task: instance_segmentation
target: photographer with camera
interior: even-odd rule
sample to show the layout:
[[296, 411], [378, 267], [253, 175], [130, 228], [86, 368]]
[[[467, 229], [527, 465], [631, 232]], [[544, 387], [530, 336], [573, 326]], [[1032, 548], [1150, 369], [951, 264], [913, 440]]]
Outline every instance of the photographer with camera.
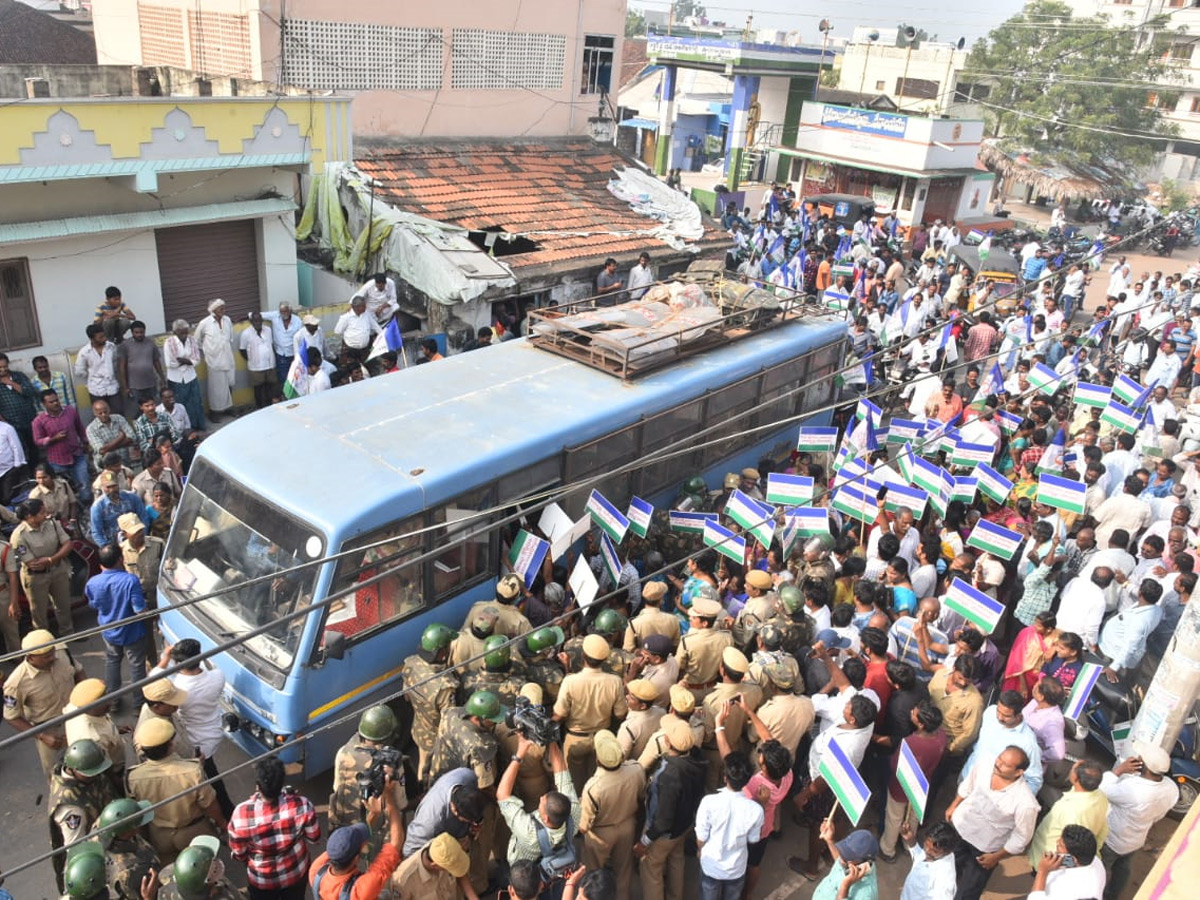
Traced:
[[[366, 821], [338, 828], [330, 836], [324, 853], [317, 857], [308, 873], [314, 900], [376, 900], [401, 862], [401, 851], [405, 836], [400, 806], [397, 801], [398, 792], [390, 774], [385, 779], [383, 794], [372, 797], [365, 805], [367, 812]], [[373, 830], [382, 830], [381, 820], [387, 823], [387, 843], [383, 844], [365, 872], [359, 870], [359, 859], [366, 853]]]
[[501, 812], [512, 833], [506, 855], [510, 866], [520, 860], [539, 859], [543, 880], [549, 887], [542, 896], [554, 899], [561, 897], [565, 880], [579, 863], [574, 841], [582, 815], [582, 808], [572, 782], [561, 746], [556, 742], [549, 743], [546, 749], [553, 770], [556, 789], [543, 795], [535, 812], [527, 812], [520, 798], [513, 794], [523, 756], [535, 745], [530, 738], [522, 733], [518, 739], [517, 752], [504, 771], [496, 792]]
[[[334, 778], [328, 813], [330, 827], [336, 829], [364, 821], [367, 802], [383, 790], [386, 775], [394, 776], [391, 781], [396, 809], [402, 809], [407, 805], [402, 756], [391, 744], [399, 727], [393, 711], [384, 704], [366, 709], [360, 717], [357, 733], [335, 755]], [[384, 805], [384, 824], [371, 835], [365, 857], [372, 861], [379, 852], [385, 837], [391, 806]]]

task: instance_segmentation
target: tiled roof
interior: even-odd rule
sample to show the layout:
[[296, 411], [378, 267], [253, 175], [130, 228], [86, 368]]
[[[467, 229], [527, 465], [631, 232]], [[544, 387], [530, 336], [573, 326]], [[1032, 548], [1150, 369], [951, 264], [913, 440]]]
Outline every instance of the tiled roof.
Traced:
[[64, 65], [72, 64], [93, 65], [97, 62], [94, 38], [63, 22], [16, 0], [0, 0], [0, 64], [41, 64]]
[[[534, 269], [573, 268], [602, 262], [607, 256], [628, 257], [643, 251], [664, 255], [675, 252], [660, 240], [641, 233], [657, 227], [656, 220], [638, 213], [608, 192], [606, 185], [615, 168], [635, 165], [611, 147], [584, 138], [519, 141], [463, 141], [407, 144], [394, 148], [375, 148], [354, 163], [380, 185], [375, 196], [402, 210], [477, 231], [499, 229], [510, 234], [526, 234], [539, 245], [538, 249], [502, 257], [518, 276], [535, 274]], [[712, 250], [729, 242], [709, 225], [699, 249]]]

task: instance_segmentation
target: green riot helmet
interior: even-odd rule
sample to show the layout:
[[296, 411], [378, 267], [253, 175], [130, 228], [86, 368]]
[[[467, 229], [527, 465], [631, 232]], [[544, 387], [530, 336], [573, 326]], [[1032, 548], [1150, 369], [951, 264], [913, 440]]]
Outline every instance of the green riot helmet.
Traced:
[[108, 770], [112, 766], [112, 762], [98, 743], [89, 739], [82, 739], [76, 741], [69, 746], [63, 758], [64, 767], [86, 777], [94, 777]]
[[378, 742], [385, 742], [389, 740], [395, 735], [398, 725], [395, 715], [390, 708], [385, 705], [378, 705], [365, 710], [360, 718], [358, 732], [361, 737], [367, 740]]
[[778, 596], [783, 605], [790, 614], [793, 614], [803, 606], [803, 597], [800, 589], [793, 584], [790, 583], [779, 589]]
[[484, 641], [484, 666], [489, 669], [500, 669], [508, 665], [511, 661], [510, 649], [507, 645], [508, 639], [502, 635], [493, 635]]
[[468, 698], [465, 708], [468, 715], [499, 723], [505, 719], [506, 711], [497, 694], [491, 691], [476, 691]]
[[203, 900], [210, 894], [209, 883], [218, 881], [223, 874], [222, 867], [215, 857], [220, 844], [216, 837], [203, 836], [194, 839], [190, 845], [180, 852], [174, 864], [174, 880], [180, 896], [186, 900]]
[[111, 802], [105, 806], [97, 822], [97, 827], [100, 833], [102, 843], [107, 847], [116, 836], [131, 832], [149, 823], [154, 818], [154, 811], [147, 808], [152, 804], [148, 801], [139, 801], [128, 798], [123, 798]]
[[554, 626], [552, 627], [544, 627], [530, 634], [526, 639], [526, 648], [530, 654], [536, 654], [560, 645], [565, 641], [565, 635], [561, 628]]
[[422, 635], [420, 643], [421, 649], [432, 654], [436, 654], [448, 647], [457, 636], [457, 632], [445, 625], [438, 623], [427, 626]]
[[627, 624], [624, 616], [614, 610], [606, 609], [600, 612], [594, 621], [592, 629], [594, 633], [609, 636], [623, 633]]
[[104, 894], [107, 888], [107, 878], [104, 847], [94, 842], [90, 841], [78, 845], [69, 852], [64, 872], [64, 882], [67, 897], [71, 900], [87, 900]]
[[707, 485], [702, 476], [691, 476], [685, 482], [683, 488], [683, 493], [701, 496], [707, 495]]

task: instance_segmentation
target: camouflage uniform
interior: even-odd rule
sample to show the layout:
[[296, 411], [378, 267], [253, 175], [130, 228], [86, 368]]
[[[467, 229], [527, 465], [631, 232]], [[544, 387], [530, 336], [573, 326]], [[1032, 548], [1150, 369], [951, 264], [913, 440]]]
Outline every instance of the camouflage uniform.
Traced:
[[105, 859], [109, 891], [113, 900], [141, 900], [140, 886], [142, 880], [152, 868], [157, 871], [161, 868], [157, 855], [148, 841], [139, 834], [135, 834], [126, 839], [114, 839], [107, 849]]
[[[87, 782], [76, 778], [59, 763], [50, 776], [48, 812], [52, 848], [57, 849], [86, 836], [106, 806], [118, 796], [111, 780], [104, 772]], [[59, 889], [63, 891], [62, 876], [65, 865], [65, 855], [57, 854], [52, 858]]]
[[[160, 876], [160, 881], [162, 885], [158, 894], [157, 900], [184, 900], [174, 880], [174, 863], [164, 868]], [[222, 878], [218, 885], [209, 885], [209, 891], [206, 895], [206, 900], [245, 900], [245, 894], [232, 886], [226, 879]]]
[[[432, 758], [430, 778], [431, 782], [447, 772], [460, 767], [469, 768], [475, 773], [479, 788], [486, 791], [494, 787], [498, 778], [497, 765], [498, 745], [496, 737], [489, 731], [479, 728], [470, 718], [463, 707], [454, 707], [444, 714]], [[468, 877], [477, 893], [483, 893], [488, 883], [487, 868], [488, 858], [495, 844], [498, 807], [490, 802], [469, 852], [471, 864]]]
[[[453, 707], [458, 679], [454, 672], [446, 670], [446, 664], [430, 662], [419, 653], [409, 656], [405, 661], [402, 672], [402, 682], [409, 691], [407, 698], [413, 707], [412, 740], [418, 750], [418, 781], [425, 782], [430, 758], [437, 735], [443, 713]], [[422, 684], [437, 673], [442, 673], [440, 677]]]
[[752, 651], [756, 642], [757, 633], [764, 623], [772, 618], [778, 607], [777, 595], [772, 591], [760, 596], [749, 599], [737, 618], [732, 630], [735, 646], [747, 653]]
[[473, 671], [464, 676], [458, 695], [460, 703], [464, 705], [473, 692], [481, 690], [492, 691], [498, 695], [502, 704], [510, 708], [515, 704], [515, 700], [525, 682], [525, 678], [512, 671], [491, 671], [486, 669], [482, 671]]
[[793, 615], [789, 615], [785, 611], [781, 611], [767, 621], [764, 625], [770, 624], [778, 628], [783, 636], [782, 650], [786, 653], [797, 658], [811, 646], [814, 637], [812, 624], [812, 620], [802, 612], [798, 611]]
[[554, 658], [544, 655], [533, 657], [524, 658], [522, 676], [524, 683], [535, 683], [542, 687], [546, 705], [552, 705], [557, 698], [565, 673], [560, 663]]
[[[373, 761], [372, 750], [385, 745], [363, 739], [360, 735], [355, 734], [346, 745], [339, 749], [335, 757], [333, 786], [329, 802], [328, 817], [330, 830], [365, 821], [365, 810], [356, 777], [360, 773], [367, 773]], [[372, 829], [365, 858], [369, 860], [374, 859], [389, 835], [388, 814], [384, 807], [381, 823]], [[397, 806], [402, 809], [407, 805], [404, 783], [395, 784]]]
[[834, 565], [831, 559], [826, 558], [813, 562], [806, 562], [798, 569], [797, 584], [801, 584], [805, 578], [821, 579], [831, 590], [836, 576]]

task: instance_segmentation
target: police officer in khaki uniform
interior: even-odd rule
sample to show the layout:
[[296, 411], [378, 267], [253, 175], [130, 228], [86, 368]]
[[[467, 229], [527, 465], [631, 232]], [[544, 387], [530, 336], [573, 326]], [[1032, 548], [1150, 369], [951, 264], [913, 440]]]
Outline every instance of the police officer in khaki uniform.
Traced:
[[753, 648], [756, 633], [761, 626], [775, 614], [778, 606], [778, 599], [773, 589], [773, 580], [770, 574], [763, 570], [755, 569], [746, 573], [745, 584], [748, 600], [738, 616], [732, 630], [735, 645], [745, 652], [750, 652]]
[[781, 651], [798, 660], [811, 646], [814, 635], [813, 620], [806, 614], [803, 594], [797, 586], [789, 584], [782, 587], [779, 592], [780, 605], [781, 609], [764, 624], [777, 628], [781, 635]]
[[185, 795], [156, 808], [153, 821], [148, 824], [148, 838], [162, 862], [168, 865], [197, 836], [219, 834], [227, 828], [227, 821], [221, 812], [214, 789], [206, 784], [201, 762], [197, 759], [182, 759], [174, 751], [175, 728], [168, 719], [154, 717], [139, 725], [134, 734], [135, 745], [147, 760], [129, 770], [127, 791], [134, 800], [145, 800], [154, 804], [180, 793]]
[[602, 730], [595, 735], [594, 744], [598, 768], [586, 784], [581, 795], [582, 812], [578, 830], [583, 836], [583, 864], [592, 872], [610, 865], [617, 879], [617, 897], [630, 897], [633, 874], [633, 844], [636, 839], [639, 805], [646, 782], [645, 773], [636, 761], [627, 759], [617, 739], [610, 731]]
[[705, 598], [697, 598], [689, 611], [690, 629], [681, 640], [676, 655], [682, 684], [694, 693], [697, 704], [701, 703], [717, 682], [721, 657], [725, 648], [732, 645], [733, 639], [730, 632], [718, 629], [715, 625], [724, 612], [718, 602]]
[[[55, 636], [47, 630], [39, 629], [27, 634], [20, 645], [26, 656], [3, 684], [4, 719], [16, 730], [22, 732], [59, 716], [69, 702], [73, 686], [83, 678], [83, 670], [71, 658], [64, 645], [54, 644]], [[60, 726], [37, 734], [35, 744], [45, 776], [49, 778], [57, 761], [57, 752], [66, 746], [65, 729]]]
[[125, 540], [122, 546], [123, 564], [126, 571], [137, 576], [149, 605], [152, 605], [155, 598], [163, 547], [162, 539], [147, 537], [145, 525], [136, 513], [125, 513], [118, 517], [118, 527], [125, 536]]
[[[450, 709], [443, 715], [431, 765], [430, 782], [456, 768], [469, 768], [475, 773], [479, 789], [494, 794], [497, 778], [498, 743], [494, 734], [497, 725], [506, 719], [506, 710], [494, 693], [482, 691], [472, 695], [464, 706]], [[470, 849], [471, 863], [469, 877], [475, 892], [482, 893], [488, 884], [487, 863], [495, 841], [498, 813], [497, 806], [489, 803]]]
[[[554, 786], [544, 747], [532, 742], [521, 757], [514, 792], [524, 802], [527, 812], [536, 809], [543, 795], [552, 790]], [[520, 732], [504, 723], [497, 725], [495, 733], [504, 765], [517, 756]], [[545, 698], [545, 693], [540, 685], [535, 683], [525, 683], [518, 694], [536, 706], [542, 706]], [[497, 846], [503, 846], [505, 842], [497, 840]]]
[[[598, 634], [608, 642], [611, 649], [601, 669], [615, 675], [624, 680], [634, 655], [616, 646], [623, 636], [627, 628], [626, 620], [621, 614], [611, 609], [603, 609], [596, 615], [589, 628], [589, 634]], [[583, 667], [583, 651], [582, 646], [586, 636], [578, 636], [567, 641], [559, 657], [560, 661], [568, 673], [579, 672]]]
[[16, 653], [20, 648], [20, 639], [19, 628], [20, 610], [17, 586], [18, 582], [19, 562], [16, 554], [7, 541], [0, 540], [0, 569], [3, 573], [0, 577], [0, 634], [2, 634], [6, 653]]
[[636, 761], [644, 750], [651, 737], [659, 728], [662, 717], [666, 714], [666, 710], [657, 703], [659, 696], [658, 687], [644, 679], [634, 679], [626, 684], [626, 700], [629, 711], [617, 732], [617, 740], [626, 758]]
[[588, 635], [583, 642], [583, 671], [568, 675], [564, 680], [554, 707], [554, 719], [563, 722], [565, 730], [564, 751], [573, 783], [578, 794], [595, 769], [593, 739], [596, 732], [610, 727], [614, 721], [623, 718], [627, 712], [624, 687], [620, 678], [602, 669], [611, 649], [608, 641], [599, 635]]
[[[331, 830], [366, 821], [366, 810], [357, 776], [371, 769], [377, 751], [390, 745], [398, 732], [398, 722], [392, 710], [386, 705], [377, 705], [364, 711], [360, 717], [357, 732], [335, 755], [333, 787], [329, 802], [328, 817]], [[381, 826], [373, 829], [364, 857], [373, 860], [389, 835], [386, 804], [383, 811], [384, 820]], [[397, 808], [403, 809], [407, 802], [403, 771], [394, 773], [393, 788]]]
[[[49, 801], [47, 805], [52, 847], [57, 849], [83, 839], [97, 821], [105, 807], [118, 796], [110, 780], [105, 775], [112, 764], [98, 743], [90, 740], [82, 740], [69, 745], [62, 762], [55, 766], [50, 778]], [[53, 865], [59, 890], [63, 890], [64, 854], [58, 854], [53, 857]]]
[[458, 679], [454, 672], [447, 669], [451, 646], [457, 635], [451, 628], [440, 624], [431, 624], [424, 630], [418, 651], [406, 659], [402, 671], [402, 681], [413, 710], [412, 739], [418, 750], [418, 781], [426, 783], [430, 758], [437, 735], [443, 713], [454, 706]]
[[499, 579], [496, 586], [496, 599], [492, 601], [481, 601], [474, 604], [466, 616], [463, 627], [464, 632], [473, 622], [476, 615], [486, 609], [494, 609], [498, 616], [494, 632], [509, 637], [516, 637], [527, 633], [533, 629], [528, 619], [516, 606], [522, 596], [523, 585], [520, 577], [512, 573], [508, 573]]
[[676, 616], [662, 611], [660, 607], [668, 589], [665, 582], [651, 581], [645, 584], [642, 591], [643, 607], [629, 623], [625, 633], [623, 647], [627, 651], [633, 652], [644, 646], [646, 638], [652, 634], [660, 634], [671, 640], [673, 648], [677, 645], [681, 634], [680, 623]]
[[[744, 654], [735, 647], [729, 646], [723, 651], [720, 666], [720, 681], [706, 697], [701, 707], [704, 726], [704, 734], [702, 746], [708, 766], [707, 789], [712, 792], [720, 788], [723, 778], [722, 756], [716, 742], [717, 717], [727, 700], [740, 696], [750, 710], [756, 708], [761, 698], [761, 690], [745, 679], [750, 665]], [[726, 729], [726, 737], [733, 751], [741, 750], [742, 735], [746, 722], [745, 708], [740, 702], [732, 706]]]
[[173, 744], [176, 751], [181, 757], [189, 759], [200, 756], [199, 746], [190, 735], [178, 713], [179, 709], [187, 699], [188, 692], [173, 685], [168, 678], [163, 677], [145, 686], [142, 692], [146, 702], [139, 712], [137, 728], [152, 719], [159, 718], [170, 722], [174, 730]]
[[485, 640], [494, 633], [499, 617], [498, 609], [494, 604], [480, 605], [476, 603], [477, 610], [473, 606], [474, 614], [468, 617], [466, 626], [452, 643], [449, 658], [449, 664], [460, 678], [469, 671], [483, 668], [482, 654]]
[[49, 603], [53, 604], [59, 634], [70, 634], [73, 630], [70, 589], [70, 569], [65, 560], [71, 550], [71, 540], [57, 520], [51, 517], [41, 500], [31, 499], [17, 507], [17, 514], [22, 520], [12, 533], [10, 542], [20, 564], [20, 577], [21, 585], [30, 603], [32, 620], [36, 629], [48, 629]]
[[[68, 745], [85, 739], [94, 741], [100, 745], [111, 764], [108, 774], [115, 784], [123, 787], [126, 761], [126, 744], [110, 715], [111, 701], [72, 717], [65, 724], [65, 732]], [[107, 692], [103, 679], [87, 678], [76, 684], [70, 695], [70, 701], [62, 710], [63, 715], [70, 715], [79, 709], [102, 699]]]
[[679, 680], [679, 664], [674, 655], [675, 649], [668, 637], [657, 634], [650, 634], [646, 638], [643, 646], [637, 651], [626, 675], [627, 682], [638, 678], [649, 682], [658, 690], [658, 699], [654, 702], [665, 709], [669, 704], [669, 691]]
[[95, 835], [104, 848], [107, 882], [111, 897], [115, 900], [136, 900], [141, 897], [140, 888], [143, 880], [151, 870], [160, 871], [161, 865], [153, 848], [141, 832], [154, 819], [154, 812], [148, 809], [149, 802], [122, 798], [110, 802], [103, 810], [95, 827]]
[[637, 761], [646, 772], [654, 772], [665, 750], [665, 735], [673, 720], [678, 720], [687, 724], [693, 735], [692, 745], [698, 748], [704, 736], [704, 725], [702, 713], [696, 709], [694, 694], [682, 685], [673, 685], [669, 692], [670, 708], [660, 721], [658, 730], [651, 736]]

